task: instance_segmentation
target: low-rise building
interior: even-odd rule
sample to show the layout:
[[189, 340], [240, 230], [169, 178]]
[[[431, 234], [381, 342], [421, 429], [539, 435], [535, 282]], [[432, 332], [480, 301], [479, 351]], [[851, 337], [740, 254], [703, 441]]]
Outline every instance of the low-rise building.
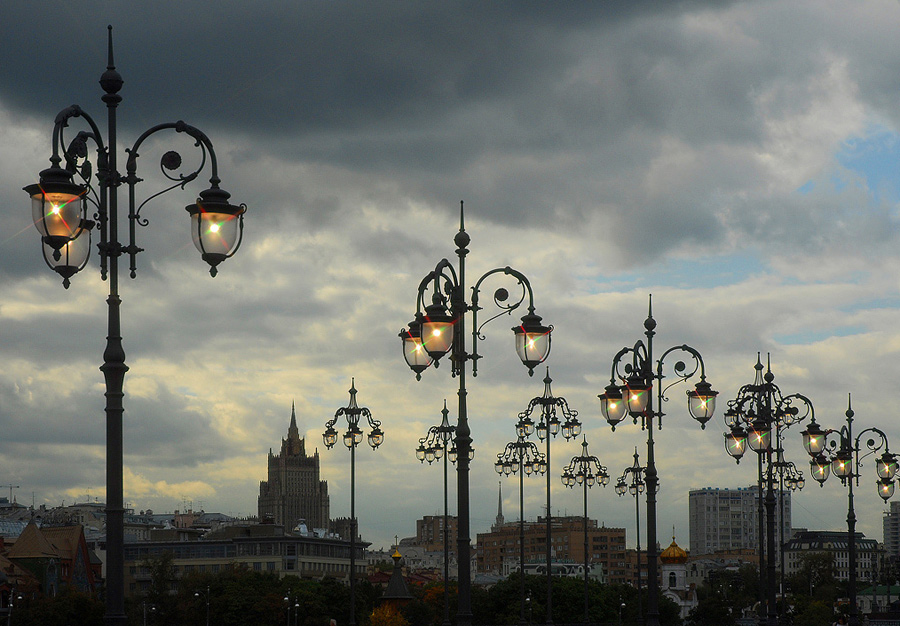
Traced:
[[[847, 532], [829, 531], [799, 531], [785, 544], [786, 574], [790, 575], [799, 572], [802, 563], [801, 556], [816, 552], [833, 554], [837, 580], [848, 581], [850, 569], [849, 556], [849, 537]], [[874, 571], [884, 550], [875, 539], [866, 539], [862, 533], [856, 532], [855, 537], [857, 572], [857, 580], [865, 581], [872, 580]]]

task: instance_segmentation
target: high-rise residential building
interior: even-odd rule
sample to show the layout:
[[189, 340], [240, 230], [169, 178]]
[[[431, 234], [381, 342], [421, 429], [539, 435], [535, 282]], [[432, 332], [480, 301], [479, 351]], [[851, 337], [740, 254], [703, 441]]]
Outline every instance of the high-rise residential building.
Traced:
[[[443, 551], [444, 531], [444, 516], [425, 516], [416, 521], [416, 545], [423, 547], [428, 551]], [[452, 559], [456, 558], [458, 534], [458, 516], [448, 516], [447, 520], [448, 538], [448, 549]]]
[[276, 524], [291, 529], [303, 521], [309, 529], [318, 528], [329, 529], [329, 499], [326, 481], [320, 480], [320, 466], [318, 450], [312, 456], [306, 455], [305, 440], [299, 436], [294, 406], [286, 439], [282, 439], [280, 454], [273, 454], [271, 447], [268, 457], [268, 480], [260, 482], [258, 502], [258, 514], [261, 521], [270, 519]]
[[900, 502], [893, 500], [890, 504], [890, 508], [883, 518], [883, 526], [884, 548], [886, 557], [895, 561], [900, 560]]
[[[746, 488], [706, 488], [689, 491], [689, 514], [690, 554], [694, 557], [705, 554], [748, 548], [756, 550], [758, 546], [758, 532], [759, 506], [758, 487], [754, 485]], [[789, 539], [791, 535], [791, 501], [790, 492], [776, 490], [776, 545]]]

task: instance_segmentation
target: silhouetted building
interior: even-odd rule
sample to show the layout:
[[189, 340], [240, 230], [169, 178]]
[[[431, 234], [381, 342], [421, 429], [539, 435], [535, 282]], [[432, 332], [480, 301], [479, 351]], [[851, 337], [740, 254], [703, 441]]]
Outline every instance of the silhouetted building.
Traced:
[[294, 528], [302, 519], [310, 529], [315, 528], [327, 529], [329, 525], [329, 499], [326, 481], [320, 480], [320, 466], [318, 452], [309, 457], [305, 450], [305, 439], [300, 438], [296, 422], [295, 410], [293, 406], [287, 438], [282, 440], [280, 454], [274, 454], [270, 448], [268, 459], [268, 480], [260, 482], [260, 491], [258, 501], [258, 513], [260, 521], [270, 520], [287, 528]]

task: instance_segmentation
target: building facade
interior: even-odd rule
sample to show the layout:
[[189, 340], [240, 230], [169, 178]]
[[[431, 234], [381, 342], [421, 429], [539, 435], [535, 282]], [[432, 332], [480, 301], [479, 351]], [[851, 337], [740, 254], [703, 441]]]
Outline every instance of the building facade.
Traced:
[[885, 513], [883, 520], [883, 526], [884, 548], [886, 557], [895, 562], [900, 561], [900, 501], [891, 501], [889, 511]]
[[[416, 521], [416, 545], [423, 547], [426, 551], [443, 552], [444, 532], [444, 516], [425, 516]], [[458, 518], [454, 516], [447, 516], [448, 546], [451, 558], [455, 560], [458, 535]]]
[[[490, 532], [477, 534], [477, 571], [481, 573], [505, 575], [518, 569], [520, 554], [520, 530], [518, 521], [496, 527]], [[607, 581], [612, 584], [631, 582], [626, 560], [625, 539], [625, 529], [598, 526], [596, 520], [588, 520], [589, 564], [600, 565]], [[551, 559], [555, 563], [583, 564], [585, 560], [584, 547], [584, 517], [552, 517], [551, 536]], [[525, 565], [546, 563], [546, 520], [539, 517], [537, 522], [525, 522]]]
[[[759, 493], [756, 485], [744, 488], [706, 488], [689, 491], [689, 546], [692, 557], [714, 553], [745, 549], [758, 550], [759, 516]], [[786, 541], [791, 537], [791, 495], [789, 491], [776, 490], [776, 544]]]
[[274, 454], [270, 448], [268, 459], [268, 480], [259, 482], [258, 513], [260, 521], [270, 520], [274, 523], [292, 529], [303, 520], [308, 528], [329, 529], [329, 499], [326, 481], [320, 480], [320, 465], [318, 451], [308, 457], [305, 448], [305, 439], [300, 438], [296, 422], [295, 410], [293, 406], [287, 438], [282, 440], [280, 454]]
[[[849, 552], [849, 537], [846, 531], [799, 531], [785, 544], [786, 572], [788, 576], [800, 571], [803, 556], [812, 553], [829, 553], [833, 555], [837, 580], [848, 581], [850, 569]], [[857, 569], [857, 581], [873, 581], [874, 572], [880, 562], [883, 553], [875, 539], [866, 539], [862, 533], [856, 532], [855, 538]]]

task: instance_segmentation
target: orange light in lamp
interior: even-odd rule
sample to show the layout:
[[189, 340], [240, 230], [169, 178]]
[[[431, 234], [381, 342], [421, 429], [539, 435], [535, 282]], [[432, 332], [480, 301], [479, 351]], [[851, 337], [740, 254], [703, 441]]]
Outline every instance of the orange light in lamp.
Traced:
[[552, 326], [545, 326], [541, 324], [541, 317], [529, 311], [522, 319], [521, 325], [511, 328], [515, 334], [515, 346], [517, 354], [529, 371], [529, 375], [533, 375], [533, 369], [548, 357], [550, 351]]
[[812, 477], [822, 486], [829, 476], [831, 465], [822, 454], [818, 455], [810, 461], [810, 472]]
[[876, 462], [876, 472], [879, 478], [889, 480], [894, 477], [898, 470], [898, 465], [896, 456], [886, 451]]
[[742, 427], [738, 426], [731, 430], [731, 432], [725, 433], [725, 448], [727, 453], [739, 462], [746, 451], [748, 434]]
[[400, 331], [399, 335], [402, 340], [403, 355], [408, 365], [416, 375], [417, 379], [421, 379], [421, 373], [430, 366], [433, 360], [425, 348], [422, 337], [422, 330], [421, 315], [417, 315], [416, 319], [409, 323], [408, 327]]
[[643, 415], [647, 409], [651, 395], [652, 388], [652, 384], [648, 384], [640, 374], [634, 374], [626, 380], [623, 390], [623, 397], [626, 402], [628, 410], [633, 416]]
[[436, 294], [433, 303], [425, 308], [425, 314], [422, 319], [421, 330], [421, 340], [430, 358], [436, 362], [452, 348], [454, 339], [454, 327], [456, 319], [449, 314], [441, 297]]
[[716, 397], [718, 393], [712, 389], [710, 384], [704, 380], [696, 384], [695, 389], [687, 392], [689, 403], [689, 411], [692, 417], [701, 424], [701, 429], [705, 429], [706, 423], [712, 418], [715, 411]]
[[818, 425], [813, 419], [807, 428], [801, 432], [803, 445], [809, 454], [814, 457], [818, 455], [824, 450], [826, 443], [826, 434]]
[[605, 389], [604, 393], [598, 395], [601, 402], [601, 411], [604, 417], [613, 428], [625, 418], [627, 406], [623, 399], [622, 393], [617, 385], [612, 383]]
[[185, 207], [191, 217], [192, 238], [203, 259], [210, 265], [210, 275], [216, 276], [218, 264], [234, 255], [241, 245], [243, 230], [243, 216], [247, 209], [246, 205], [233, 205], [228, 202], [229, 193], [215, 186], [202, 192], [196, 203]]
[[94, 224], [90, 221], [80, 220], [82, 227], [78, 229], [74, 237], [70, 239], [60, 248], [56, 249], [47, 241], [47, 237], [42, 238], [43, 254], [46, 264], [63, 278], [63, 285], [67, 290], [70, 285], [70, 278], [86, 266], [90, 251], [90, 231]]
[[888, 479], [882, 479], [877, 481], [878, 493], [881, 498], [886, 501], [891, 498], [895, 490], [895, 481]]
[[852, 476], [853, 465], [852, 452], [845, 450], [841, 450], [831, 463], [831, 469], [833, 474], [843, 479]]
[[35, 226], [42, 236], [44, 242], [55, 250], [59, 250], [80, 231], [85, 208], [84, 203], [85, 187], [72, 182], [73, 173], [58, 167], [52, 167], [40, 172], [40, 183], [25, 186], [24, 190], [30, 195], [32, 203], [32, 215]]
[[748, 431], [747, 440], [750, 449], [756, 452], [764, 452], [769, 450], [771, 445], [771, 427], [764, 421], [759, 419], [754, 421]]

